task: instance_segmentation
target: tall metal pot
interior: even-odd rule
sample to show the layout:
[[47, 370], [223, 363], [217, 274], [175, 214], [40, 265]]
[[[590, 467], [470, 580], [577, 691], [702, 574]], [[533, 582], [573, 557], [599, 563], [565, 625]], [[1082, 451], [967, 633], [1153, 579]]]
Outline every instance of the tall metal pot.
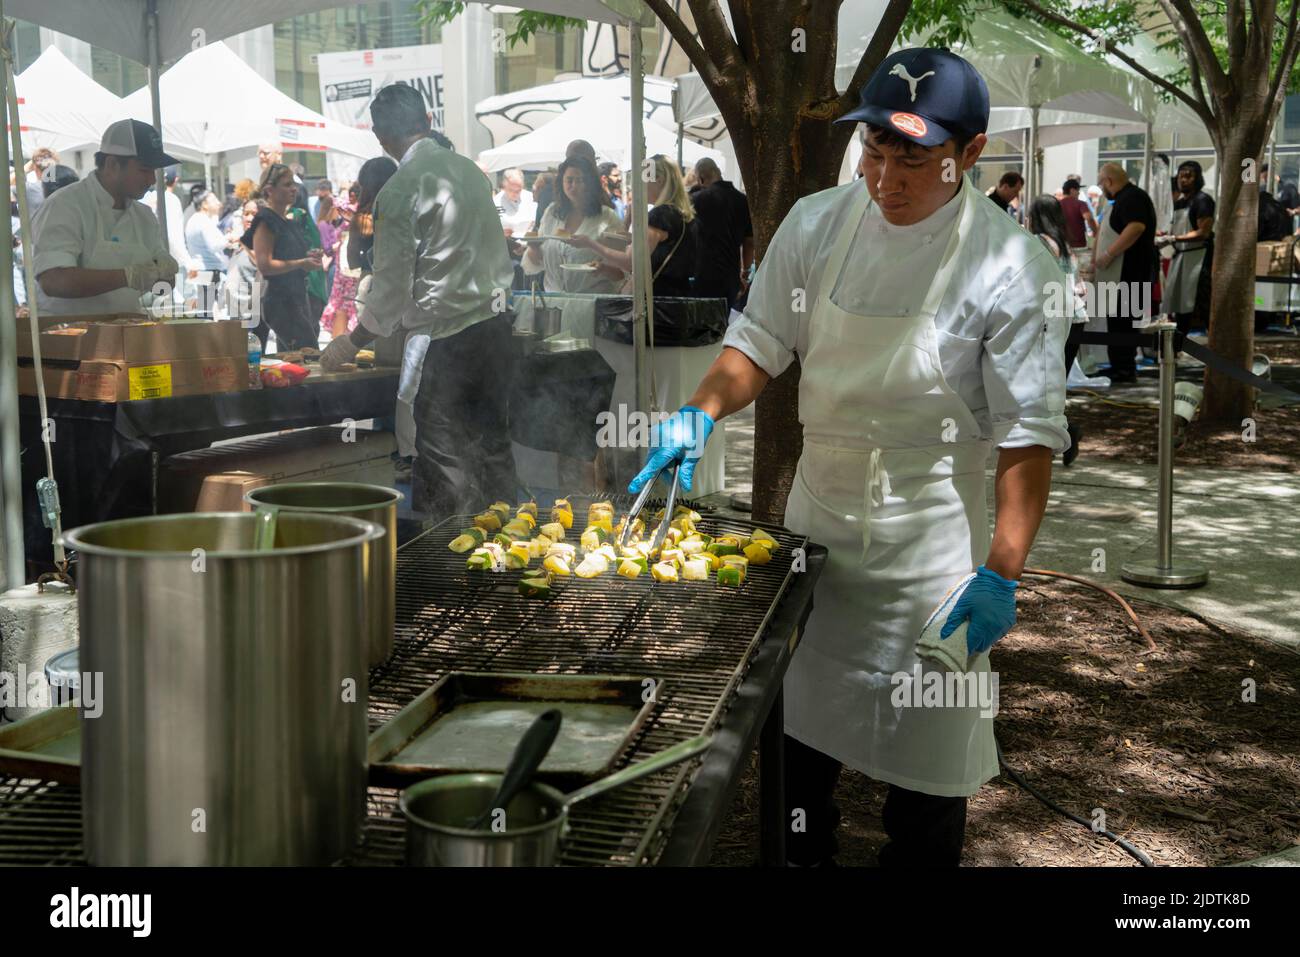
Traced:
[[355, 639], [363, 623], [363, 551], [384, 533], [374, 524], [344, 517], [294, 513], [280, 516], [272, 550], [253, 551], [257, 514], [205, 513], [155, 516], [106, 522], [69, 531], [63, 541], [77, 551], [81, 668], [100, 684], [100, 715], [82, 720], [82, 789], [85, 850], [97, 865], [312, 865], [335, 861], [354, 846], [365, 811], [368, 684], [365, 647]]
[[403, 498], [402, 492], [382, 486], [357, 483], [329, 482], [304, 482], [263, 486], [249, 491], [243, 498], [255, 508], [273, 507], [282, 511], [313, 512], [341, 515], [372, 522], [385, 530], [384, 538], [366, 545], [365, 557], [368, 661], [372, 667], [386, 662], [393, 650], [396, 603], [395, 598], [397, 536], [397, 506]]

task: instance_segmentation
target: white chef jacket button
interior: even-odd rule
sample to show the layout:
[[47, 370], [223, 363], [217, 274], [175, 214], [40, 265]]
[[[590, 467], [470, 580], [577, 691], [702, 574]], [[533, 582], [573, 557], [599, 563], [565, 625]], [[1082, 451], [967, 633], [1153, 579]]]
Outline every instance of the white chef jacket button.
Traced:
[[926, 235], [923, 240], [924, 244], [929, 244], [932, 242], [933, 238], [931, 235]]

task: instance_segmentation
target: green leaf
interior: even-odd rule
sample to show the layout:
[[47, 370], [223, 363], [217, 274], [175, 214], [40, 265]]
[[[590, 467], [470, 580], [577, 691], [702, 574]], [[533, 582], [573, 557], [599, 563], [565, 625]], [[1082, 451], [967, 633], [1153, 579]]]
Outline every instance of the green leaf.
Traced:
[[[585, 20], [528, 10], [519, 10], [510, 17], [511, 26], [503, 37], [510, 49], [520, 42], [526, 42], [540, 30], [559, 32], [569, 29], [585, 29]], [[464, 11], [466, 4], [463, 0], [418, 0], [414, 6], [420, 25], [445, 25]]]

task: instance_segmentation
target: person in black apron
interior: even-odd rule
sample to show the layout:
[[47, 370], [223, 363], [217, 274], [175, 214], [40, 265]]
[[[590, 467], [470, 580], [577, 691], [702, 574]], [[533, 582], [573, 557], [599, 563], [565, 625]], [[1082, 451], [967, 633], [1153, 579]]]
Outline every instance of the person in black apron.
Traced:
[[1204, 179], [1200, 163], [1189, 160], [1179, 165], [1177, 182], [1181, 196], [1175, 203], [1171, 232], [1157, 239], [1157, 246], [1174, 246], [1174, 255], [1167, 275], [1162, 303], [1162, 313], [1173, 318], [1180, 332], [1186, 334], [1194, 328], [1208, 329], [1213, 249], [1213, 226], [1216, 202], [1203, 191]]

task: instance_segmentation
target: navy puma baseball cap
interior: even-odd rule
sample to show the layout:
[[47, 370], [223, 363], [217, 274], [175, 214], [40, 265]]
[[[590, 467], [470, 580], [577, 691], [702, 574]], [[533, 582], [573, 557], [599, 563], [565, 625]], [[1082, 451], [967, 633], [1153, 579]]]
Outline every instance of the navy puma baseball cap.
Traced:
[[862, 90], [860, 105], [835, 122], [862, 122], [887, 128], [923, 146], [936, 146], [957, 135], [971, 136], [987, 131], [990, 108], [988, 88], [978, 71], [965, 59], [945, 49], [929, 48], [911, 48], [893, 53], [881, 63]]

